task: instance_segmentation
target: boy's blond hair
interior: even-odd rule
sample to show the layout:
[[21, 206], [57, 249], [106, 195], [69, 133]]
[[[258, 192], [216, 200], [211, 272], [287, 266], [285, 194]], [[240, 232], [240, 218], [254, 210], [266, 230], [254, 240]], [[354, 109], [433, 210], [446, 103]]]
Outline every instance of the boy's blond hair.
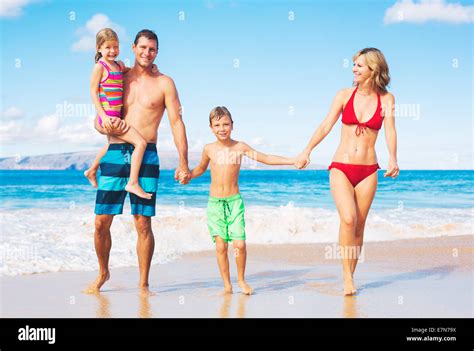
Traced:
[[228, 116], [232, 123], [233, 125], [233, 122], [231, 114], [227, 108], [223, 106], [217, 106], [211, 110], [209, 117], [209, 124], [212, 125], [212, 121], [213, 119], [220, 120], [222, 117], [227, 116]]

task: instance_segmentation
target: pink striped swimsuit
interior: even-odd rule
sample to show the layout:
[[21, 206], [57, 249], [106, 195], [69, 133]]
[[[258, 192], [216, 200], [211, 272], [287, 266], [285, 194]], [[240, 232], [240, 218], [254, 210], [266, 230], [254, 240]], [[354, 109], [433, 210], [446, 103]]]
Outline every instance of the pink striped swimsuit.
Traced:
[[[98, 62], [104, 66], [108, 73], [107, 77], [99, 83], [99, 99], [105, 112], [107, 116], [118, 118], [122, 118], [121, 110], [112, 110], [111, 107], [118, 108], [123, 106], [123, 73], [121, 70], [117, 71], [111, 71], [108, 65], [104, 61], [99, 60]], [[101, 127], [102, 125], [102, 119], [98, 115], [98, 121]], [[115, 63], [119, 68], [120, 66], [116, 61]]]

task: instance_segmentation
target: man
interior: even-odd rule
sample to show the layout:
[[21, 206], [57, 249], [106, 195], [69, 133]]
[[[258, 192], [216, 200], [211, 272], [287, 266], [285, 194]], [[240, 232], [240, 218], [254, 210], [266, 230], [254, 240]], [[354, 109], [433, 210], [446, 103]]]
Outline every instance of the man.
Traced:
[[188, 166], [188, 148], [185, 128], [181, 115], [181, 107], [177, 91], [172, 79], [160, 72], [152, 73], [152, 66], [158, 52], [158, 39], [155, 33], [149, 30], [142, 30], [136, 36], [132, 49], [135, 55], [135, 63], [131, 70], [124, 75], [123, 120], [113, 118], [113, 128], [104, 130], [96, 123], [95, 127], [100, 133], [110, 135], [110, 145], [106, 155], [101, 159], [101, 172], [96, 201], [95, 235], [94, 240], [99, 263], [99, 276], [84, 292], [91, 293], [98, 292], [102, 286], [110, 277], [108, 265], [111, 243], [110, 229], [114, 216], [122, 213], [123, 203], [127, 194], [124, 187], [130, 171], [130, 157], [133, 147], [129, 144], [125, 144], [115, 136], [123, 134], [131, 125], [141, 134], [148, 143], [140, 171], [140, 183], [145, 191], [153, 194], [152, 200], [142, 199], [130, 193], [131, 208], [138, 236], [137, 247], [140, 274], [139, 287], [142, 293], [149, 294], [149, 272], [154, 249], [154, 238], [151, 225], [151, 216], [155, 215], [156, 194], [159, 172], [159, 163], [156, 151], [157, 132], [165, 110], [167, 111], [174, 139], [179, 155], [179, 165], [175, 173], [175, 179], [181, 174], [181, 184], [187, 184], [191, 178]]

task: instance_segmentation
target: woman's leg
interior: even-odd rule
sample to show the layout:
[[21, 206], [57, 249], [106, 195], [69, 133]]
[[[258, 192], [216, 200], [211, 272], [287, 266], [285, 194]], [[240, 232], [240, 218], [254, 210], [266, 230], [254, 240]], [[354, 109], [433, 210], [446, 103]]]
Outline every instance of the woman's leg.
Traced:
[[[355, 244], [358, 249], [358, 253], [360, 253], [362, 249], [364, 232], [366, 220], [372, 203], [375, 195], [378, 181], [377, 172], [376, 172], [366, 178], [362, 181], [354, 188], [355, 196], [355, 202], [357, 214], [357, 224], [355, 234]], [[358, 261], [358, 256], [353, 258], [351, 264], [351, 271], [353, 275]]]
[[131, 163], [130, 175], [129, 180], [125, 188], [126, 192], [132, 193], [142, 198], [151, 199], [152, 194], [147, 193], [143, 190], [139, 184], [138, 180], [139, 176], [139, 172], [142, 162], [145, 151], [146, 151], [147, 143], [138, 131], [131, 126], [125, 134], [118, 136], [118, 138], [135, 146], [134, 150], [132, 154]]
[[343, 269], [344, 291], [344, 295], [351, 295], [355, 293], [356, 289], [354, 285], [351, 269], [351, 259], [350, 254], [353, 250], [355, 246], [355, 235], [357, 224], [357, 213], [354, 195], [354, 188], [343, 172], [333, 167], [330, 172], [330, 184], [331, 192], [337, 208], [340, 219], [339, 238], [339, 245], [341, 256]]

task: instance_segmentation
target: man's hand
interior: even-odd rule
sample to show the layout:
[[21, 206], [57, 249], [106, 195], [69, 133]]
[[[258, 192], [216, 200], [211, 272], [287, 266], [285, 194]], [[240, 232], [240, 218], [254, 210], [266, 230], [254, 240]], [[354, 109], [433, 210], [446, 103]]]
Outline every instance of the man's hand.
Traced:
[[307, 167], [310, 163], [310, 159], [309, 154], [303, 152], [296, 157], [296, 161], [294, 164], [294, 166], [298, 169], [303, 169]]
[[123, 120], [119, 118], [111, 118], [111, 125], [108, 129], [106, 125], [103, 126], [104, 131], [108, 134], [106, 135], [115, 136], [119, 136], [124, 134], [129, 130], [130, 126]]
[[174, 179], [180, 182], [180, 184], [184, 185], [189, 183], [191, 179], [191, 173], [188, 167], [186, 166], [181, 166], [176, 169]]

